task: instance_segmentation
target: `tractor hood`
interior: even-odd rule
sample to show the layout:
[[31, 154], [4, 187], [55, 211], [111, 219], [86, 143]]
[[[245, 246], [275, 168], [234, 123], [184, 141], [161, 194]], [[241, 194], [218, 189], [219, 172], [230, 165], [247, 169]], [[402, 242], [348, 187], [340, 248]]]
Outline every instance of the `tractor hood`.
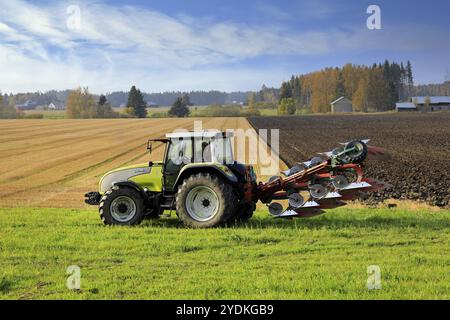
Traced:
[[[153, 185], [155, 183], [159, 185], [161, 182], [160, 178], [161, 174], [162, 162], [154, 162], [149, 165], [149, 163], [139, 164], [118, 168], [110, 171], [105, 174], [101, 179], [99, 185], [99, 192], [102, 194], [111, 188], [111, 187], [120, 182], [132, 181], [143, 187], [147, 187], [147, 184]], [[152, 178], [152, 181], [149, 181], [149, 178]]]

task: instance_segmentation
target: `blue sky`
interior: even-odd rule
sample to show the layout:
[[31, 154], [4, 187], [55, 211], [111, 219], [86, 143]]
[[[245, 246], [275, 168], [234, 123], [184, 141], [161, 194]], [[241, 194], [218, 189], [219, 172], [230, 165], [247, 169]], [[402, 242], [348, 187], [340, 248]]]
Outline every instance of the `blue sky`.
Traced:
[[[87, 85], [94, 93], [128, 90], [133, 83], [148, 93], [169, 90], [256, 90], [263, 84], [278, 87], [282, 80], [289, 79], [292, 74], [305, 73], [331, 66], [341, 66], [346, 63], [371, 64], [386, 59], [400, 61], [412, 60], [416, 83], [439, 83], [450, 77], [450, 28], [448, 17], [450, 2], [446, 0], [412, 1], [401, 0], [389, 1], [312, 0], [270, 1], [216, 1], [167, 1], [48, 1], [0, 0], [0, 91], [15, 92], [71, 88]], [[381, 30], [369, 30], [366, 25], [368, 5], [377, 4], [381, 10]]]

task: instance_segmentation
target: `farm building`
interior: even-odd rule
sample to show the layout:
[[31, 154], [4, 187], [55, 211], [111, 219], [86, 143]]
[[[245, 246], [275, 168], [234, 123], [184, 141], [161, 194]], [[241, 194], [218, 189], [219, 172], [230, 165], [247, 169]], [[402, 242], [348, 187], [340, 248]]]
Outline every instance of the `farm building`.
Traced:
[[65, 108], [64, 104], [60, 103], [53, 103], [53, 102], [48, 105], [48, 110], [65, 110]]
[[352, 103], [350, 100], [345, 97], [340, 97], [340, 98], [332, 102], [331, 103], [331, 112], [334, 113], [348, 113], [353, 112], [353, 108]]
[[38, 104], [30, 100], [27, 100], [25, 103], [16, 105], [15, 108], [19, 111], [32, 110], [36, 109], [37, 105]]
[[429, 104], [429, 108], [430, 109], [426, 110], [426, 105], [425, 107], [427, 97], [412, 97], [411, 100], [416, 106], [418, 111], [429, 111], [429, 112], [438, 111], [450, 111], [450, 96], [430, 96], [429, 99], [430, 99]]
[[396, 103], [396, 111], [399, 112], [416, 112], [417, 110], [416, 104], [407, 102], [405, 103]]

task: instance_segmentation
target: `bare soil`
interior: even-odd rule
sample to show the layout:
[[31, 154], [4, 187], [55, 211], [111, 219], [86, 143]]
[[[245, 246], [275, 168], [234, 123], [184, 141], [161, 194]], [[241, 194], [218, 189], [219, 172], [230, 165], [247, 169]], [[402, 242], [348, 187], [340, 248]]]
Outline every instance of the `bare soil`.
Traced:
[[263, 129], [280, 129], [280, 156], [290, 167], [298, 162], [306, 160], [321, 152], [329, 151], [343, 142], [360, 139], [371, 139], [370, 145], [381, 147], [390, 155], [390, 160], [369, 160], [365, 170], [366, 176], [376, 178], [391, 185], [381, 192], [372, 194], [368, 200], [377, 202], [390, 198], [416, 200], [425, 202], [440, 207], [450, 207], [450, 113], [446, 113], [422, 114], [345, 115], [302, 116], [282, 117], [256, 117], [248, 119], [255, 128]]

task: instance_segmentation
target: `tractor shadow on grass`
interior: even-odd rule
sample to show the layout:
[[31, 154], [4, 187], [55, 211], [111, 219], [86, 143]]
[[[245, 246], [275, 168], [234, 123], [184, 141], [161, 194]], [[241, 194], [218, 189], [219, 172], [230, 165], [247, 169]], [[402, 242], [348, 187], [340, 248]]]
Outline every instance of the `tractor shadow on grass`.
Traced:
[[439, 219], [434, 220], [431, 218], [404, 218], [400, 217], [396, 218], [372, 217], [368, 218], [343, 218], [335, 217], [329, 218], [325, 217], [308, 218], [310, 219], [300, 218], [295, 218], [291, 220], [284, 220], [282, 221], [274, 219], [257, 219], [237, 226], [241, 228], [253, 228], [268, 229], [273, 228], [296, 229], [309, 229], [314, 230], [326, 228], [327, 229], [345, 229], [349, 228], [354, 229], [358, 228], [365, 229], [381, 229], [385, 230], [392, 229], [422, 229], [439, 231], [442, 230], [448, 230], [450, 227], [450, 221]]
[[[396, 217], [391, 216], [387, 217], [370, 215], [372, 216], [351, 217], [345, 216], [339, 218], [339, 214], [333, 215], [331, 214], [310, 218], [277, 219], [272, 217], [256, 217], [244, 223], [236, 223], [232, 225], [228, 225], [220, 228], [225, 229], [308, 229], [315, 230], [324, 228], [329, 229], [361, 228], [362, 229], [422, 229], [438, 231], [450, 229], [450, 220], [448, 214], [443, 213], [442, 218], [435, 215], [426, 216], [406, 217], [403, 215]], [[156, 220], [150, 220], [143, 223], [143, 226], [150, 227], [154, 227], [183, 229], [185, 228], [176, 217], [173, 217]]]

